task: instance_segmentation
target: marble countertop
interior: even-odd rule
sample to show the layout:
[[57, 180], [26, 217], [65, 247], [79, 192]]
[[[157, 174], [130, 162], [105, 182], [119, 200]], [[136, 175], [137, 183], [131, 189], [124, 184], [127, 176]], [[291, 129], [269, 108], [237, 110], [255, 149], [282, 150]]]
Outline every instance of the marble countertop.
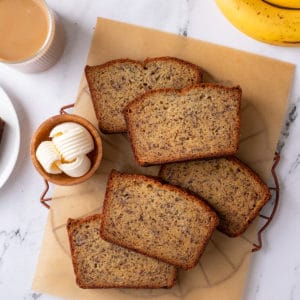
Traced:
[[[29, 145], [31, 136], [39, 124], [51, 115], [57, 114], [61, 106], [74, 102], [87, 55], [97, 16], [108, 18], [179, 34], [290, 62], [296, 65], [294, 82], [279, 143], [281, 158], [278, 173], [281, 184], [281, 199], [275, 220], [264, 234], [264, 248], [253, 255], [243, 299], [252, 300], [300, 299], [300, 244], [295, 238], [300, 230], [300, 203], [299, 199], [300, 189], [299, 181], [300, 175], [300, 122], [298, 116], [298, 107], [300, 99], [299, 70], [300, 63], [299, 48], [288, 48], [273, 46], [256, 41], [241, 33], [226, 20], [212, 0], [173, 0], [170, 6], [170, 1], [158, 0], [89, 0], [75, 1], [47, 0], [48, 4], [60, 15], [66, 34], [66, 46], [62, 57], [56, 65], [47, 71], [39, 74], [24, 74], [0, 64], [0, 84], [10, 97], [16, 109], [21, 127], [21, 148], [15, 168], [8, 181], [0, 190], [0, 298], [14, 300], [22, 299], [27, 300], [32, 299], [49, 300], [58, 298], [32, 291], [31, 287], [48, 212], [38, 201], [43, 185], [40, 177], [34, 169], [29, 156]], [[265, 211], [270, 211], [270, 207], [266, 207]]]

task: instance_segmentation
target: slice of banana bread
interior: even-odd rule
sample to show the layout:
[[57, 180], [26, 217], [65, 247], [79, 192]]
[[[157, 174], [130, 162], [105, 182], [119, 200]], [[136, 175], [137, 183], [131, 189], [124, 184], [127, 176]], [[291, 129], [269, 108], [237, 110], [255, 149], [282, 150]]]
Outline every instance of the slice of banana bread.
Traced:
[[226, 158], [200, 160], [164, 165], [160, 171], [160, 177], [169, 183], [188, 189], [206, 200], [216, 211], [220, 219], [218, 229], [229, 236], [234, 237], [242, 234], [251, 222], [258, 214], [263, 205], [270, 199], [271, 195], [269, 189], [256, 173], [238, 159], [234, 157], [228, 157]]
[[110, 61], [104, 64], [96, 66], [86, 66], [85, 72], [93, 103], [96, 114], [101, 131], [108, 133], [126, 132], [126, 125], [122, 111], [128, 103], [146, 91], [161, 88], [181, 88], [201, 82], [202, 74], [199, 67], [186, 61], [171, 57], [160, 57], [158, 58], [149, 58], [142, 62], [129, 59], [121, 59]]
[[86, 218], [76, 219], [69, 219], [67, 223], [67, 227], [74, 270], [77, 284], [82, 288], [110, 288], [114, 287], [147, 288], [154, 288], [171, 287], [175, 284], [176, 274], [176, 268], [170, 265], [153, 258], [138, 253], [104, 241], [99, 235], [100, 227], [101, 215], [97, 214]]
[[184, 269], [188, 269], [194, 267], [197, 263], [218, 223], [218, 218], [215, 212], [205, 203], [200, 199], [179, 188], [168, 184], [164, 184], [154, 178], [142, 175], [132, 174], [122, 174], [113, 170], [109, 177], [104, 203], [103, 216], [100, 233], [105, 240], [156, 258]]
[[229, 87], [213, 84], [201, 84], [181, 90], [167, 89], [146, 93], [129, 104], [124, 111], [129, 135], [136, 160], [142, 166], [209, 157], [213, 157], [236, 154], [238, 146], [240, 128], [240, 113], [241, 91], [239, 87]]

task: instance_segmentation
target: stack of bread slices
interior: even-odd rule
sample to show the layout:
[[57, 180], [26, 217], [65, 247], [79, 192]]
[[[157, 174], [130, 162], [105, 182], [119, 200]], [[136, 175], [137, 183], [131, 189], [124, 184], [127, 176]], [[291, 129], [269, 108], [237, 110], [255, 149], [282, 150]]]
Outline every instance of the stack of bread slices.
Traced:
[[187, 270], [196, 266], [215, 229], [219, 230], [230, 237], [235, 237], [241, 235], [271, 196], [268, 188], [255, 172], [234, 156], [238, 152], [240, 129], [240, 111], [242, 92], [240, 86], [230, 87], [209, 83], [202, 83], [202, 69], [191, 63], [172, 57], [149, 58], [142, 62], [128, 59], [114, 60], [98, 66], [87, 66], [85, 72], [100, 130], [104, 133], [114, 133], [127, 132], [136, 161], [142, 166], [161, 165], [159, 176], [153, 177], [137, 174], [126, 174], [112, 169], [108, 180], [102, 213], [79, 219], [69, 219], [67, 226], [74, 269], [78, 285], [83, 288], [108, 288], [112, 287], [151, 288], [172, 287], [176, 281], [176, 272], [178, 268]]

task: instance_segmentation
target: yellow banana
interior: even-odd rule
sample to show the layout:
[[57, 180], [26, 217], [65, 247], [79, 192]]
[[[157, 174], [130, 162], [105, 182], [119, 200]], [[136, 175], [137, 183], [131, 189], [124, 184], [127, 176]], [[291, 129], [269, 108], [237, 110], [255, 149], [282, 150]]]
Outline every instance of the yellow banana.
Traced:
[[271, 4], [272, 4], [285, 8], [290, 8], [295, 9], [300, 8], [300, 0], [264, 0], [267, 2]]
[[300, 9], [295, 9], [283, 8], [270, 4], [263, 0], [214, 0], [223, 13], [231, 23], [241, 31], [253, 38], [257, 40], [271, 44], [286, 46], [300, 46]]

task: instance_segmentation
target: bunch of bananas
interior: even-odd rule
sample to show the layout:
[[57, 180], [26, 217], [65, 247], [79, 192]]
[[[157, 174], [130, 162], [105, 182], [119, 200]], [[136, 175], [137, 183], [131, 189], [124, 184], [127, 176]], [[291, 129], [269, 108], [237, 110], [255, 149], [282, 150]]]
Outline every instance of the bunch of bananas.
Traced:
[[255, 39], [270, 44], [285, 46], [300, 46], [300, 0], [214, 0], [223, 13], [236, 28]]

